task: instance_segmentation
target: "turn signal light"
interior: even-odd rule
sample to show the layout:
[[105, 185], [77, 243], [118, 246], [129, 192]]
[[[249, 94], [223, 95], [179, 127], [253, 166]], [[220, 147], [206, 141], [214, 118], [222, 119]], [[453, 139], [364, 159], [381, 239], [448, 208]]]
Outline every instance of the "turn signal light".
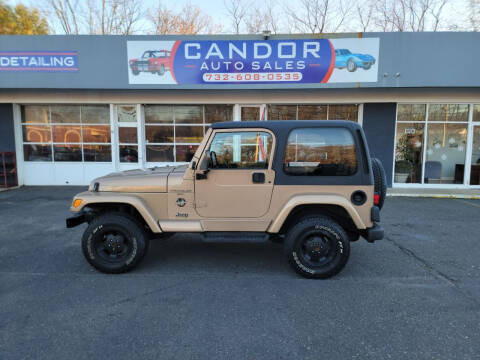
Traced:
[[73, 207], [75, 207], [75, 208], [79, 206], [80, 206], [81, 202], [82, 204], [82, 199], [75, 199], [73, 203]]
[[374, 205], [379, 205], [380, 199], [380, 195], [378, 193], [374, 193]]

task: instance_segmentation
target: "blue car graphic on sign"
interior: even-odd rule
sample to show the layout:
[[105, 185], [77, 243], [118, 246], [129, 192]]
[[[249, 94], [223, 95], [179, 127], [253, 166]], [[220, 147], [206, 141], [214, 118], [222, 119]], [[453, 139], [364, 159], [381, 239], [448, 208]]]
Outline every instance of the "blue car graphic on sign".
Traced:
[[370, 69], [373, 64], [375, 64], [375, 58], [368, 54], [360, 54], [356, 53], [352, 54], [349, 49], [335, 49], [335, 67], [341, 69], [346, 68], [350, 72], [354, 72], [358, 67], [362, 68], [366, 70]]

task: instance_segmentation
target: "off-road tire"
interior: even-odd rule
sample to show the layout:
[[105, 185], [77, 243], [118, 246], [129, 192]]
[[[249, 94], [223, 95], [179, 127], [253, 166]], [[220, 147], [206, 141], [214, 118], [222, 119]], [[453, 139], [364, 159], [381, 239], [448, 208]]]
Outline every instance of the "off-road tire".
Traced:
[[[147, 252], [149, 245], [149, 238], [137, 220], [133, 217], [127, 214], [117, 212], [113, 213], [104, 213], [93, 219], [85, 231], [82, 238], [82, 248], [83, 254], [88, 262], [99, 271], [106, 273], [113, 274], [126, 272], [131, 270], [137, 265]], [[122, 239], [122, 243], [125, 248], [118, 258], [110, 254], [107, 254], [108, 250], [104, 244], [108, 242], [108, 235], [113, 237], [120, 236]]]
[[[344, 267], [348, 261], [350, 250], [350, 242], [348, 237], [343, 228], [333, 220], [325, 216], [309, 216], [303, 218], [288, 231], [285, 238], [284, 251], [288, 261], [292, 268], [299, 274], [307, 278], [326, 279], [338, 274]], [[320, 263], [316, 266], [312, 265], [312, 261], [308, 260], [306, 256], [306, 243], [318, 238], [327, 238], [330, 245], [329, 255], [325, 256], [326, 260], [324, 263]]]
[[387, 192], [386, 174], [383, 166], [381, 162], [378, 158], [372, 158], [371, 160], [372, 164], [372, 168], [374, 177], [374, 191], [379, 194], [379, 202], [378, 206], [382, 210]]

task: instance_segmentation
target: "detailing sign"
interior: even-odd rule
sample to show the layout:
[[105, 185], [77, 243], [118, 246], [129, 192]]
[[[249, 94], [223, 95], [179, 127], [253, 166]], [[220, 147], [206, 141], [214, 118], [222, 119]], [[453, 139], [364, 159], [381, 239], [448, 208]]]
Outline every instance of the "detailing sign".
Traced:
[[322, 39], [260, 40], [179, 41], [127, 41], [129, 84], [186, 84], [271, 84], [275, 83], [286, 84], [305, 84], [351, 82], [378, 82], [378, 68], [379, 38], [348, 38], [343, 39]]
[[78, 53], [73, 51], [66, 52], [48, 51], [0, 51], [0, 71], [35, 71], [58, 72], [74, 72], [78, 71]]

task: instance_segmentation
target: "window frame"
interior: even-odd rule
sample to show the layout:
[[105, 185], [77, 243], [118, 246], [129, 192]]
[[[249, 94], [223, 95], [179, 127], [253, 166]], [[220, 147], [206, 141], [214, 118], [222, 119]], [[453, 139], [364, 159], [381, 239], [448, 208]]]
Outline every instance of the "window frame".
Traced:
[[[283, 174], [289, 177], [304, 178], [306, 177], [311, 178], [319, 178], [323, 179], [330, 178], [349, 178], [357, 176], [362, 172], [358, 171], [363, 164], [359, 161], [362, 155], [357, 136], [351, 130], [350, 128], [338, 126], [327, 126], [323, 127], [317, 126], [318, 127], [310, 126], [301, 126], [290, 129], [287, 134], [285, 138], [285, 142], [283, 151], [283, 155], [281, 165], [281, 170]], [[356, 167], [355, 171], [351, 174], [347, 175], [302, 175], [292, 174], [285, 171], [284, 167], [286, 156], [288, 144], [288, 140], [292, 132], [295, 131], [305, 129], [327, 129], [343, 129], [349, 133], [352, 138], [355, 147], [356, 159]]]
[[270, 154], [268, 165], [266, 168], [209, 168], [210, 171], [220, 171], [227, 170], [225, 171], [235, 170], [233, 171], [246, 170], [250, 171], [254, 170], [259, 171], [263, 171], [272, 170], [275, 155], [276, 151], [276, 138], [275, 134], [271, 130], [263, 128], [237, 128], [235, 129], [221, 129], [213, 129], [212, 133], [205, 147], [199, 160], [198, 164], [202, 164], [205, 158], [207, 151], [210, 151], [211, 145], [217, 133], [227, 133], [250, 132], [264, 132], [270, 134], [272, 137], [271, 156]]

